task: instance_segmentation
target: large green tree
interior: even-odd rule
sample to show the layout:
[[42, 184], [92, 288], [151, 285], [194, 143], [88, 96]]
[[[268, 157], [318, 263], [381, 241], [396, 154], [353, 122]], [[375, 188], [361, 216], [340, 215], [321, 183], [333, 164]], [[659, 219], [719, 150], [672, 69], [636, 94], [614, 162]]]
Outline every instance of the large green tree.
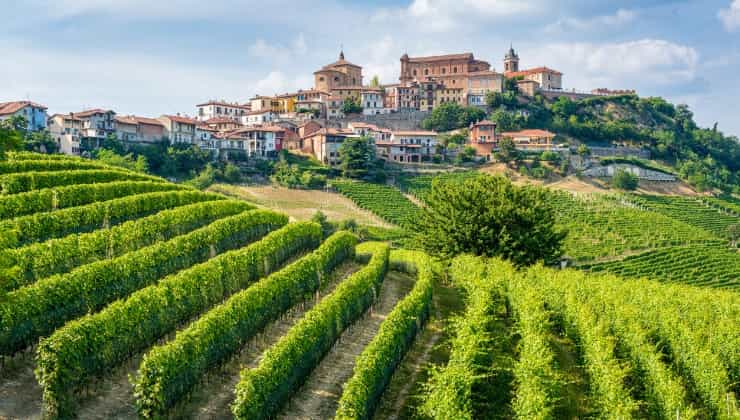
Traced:
[[441, 104], [434, 109], [429, 116], [422, 121], [422, 126], [426, 129], [438, 131], [448, 131], [469, 126], [472, 123], [485, 119], [486, 115], [485, 111], [479, 108], [473, 107], [465, 107], [453, 102], [449, 102]]
[[346, 138], [339, 149], [339, 155], [340, 161], [339, 168], [341, 169], [343, 176], [354, 178], [361, 178], [367, 175], [375, 159], [374, 145], [371, 138], [367, 137], [359, 137], [355, 138]]
[[23, 143], [23, 137], [20, 130], [17, 129], [15, 120], [13, 118], [0, 121], [0, 159], [4, 159], [6, 152], [19, 149]]
[[481, 175], [462, 182], [435, 180], [419, 221], [417, 241], [424, 250], [439, 257], [446, 258], [465, 253], [483, 256], [500, 256], [520, 266], [542, 261], [548, 264], [556, 263], [562, 254], [562, 242], [566, 234], [555, 228], [555, 211], [549, 204], [550, 193], [540, 187], [517, 187], [504, 177]]

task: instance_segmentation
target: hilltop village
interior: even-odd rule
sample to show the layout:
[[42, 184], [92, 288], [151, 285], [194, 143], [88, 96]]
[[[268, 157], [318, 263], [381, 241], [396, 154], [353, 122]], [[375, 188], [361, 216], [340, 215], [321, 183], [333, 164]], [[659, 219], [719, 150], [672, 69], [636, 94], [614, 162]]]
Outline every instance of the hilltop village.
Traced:
[[[361, 65], [350, 62], [341, 51], [337, 60], [314, 71], [314, 86], [295, 92], [268, 96], [258, 95], [245, 102], [210, 100], [196, 105], [194, 116], [182, 113], [149, 117], [119, 114], [110, 109], [94, 109], [48, 115], [46, 106], [30, 101], [0, 102], [0, 120], [20, 115], [26, 119], [28, 131], [48, 131], [58, 151], [70, 155], [84, 155], [100, 147], [107, 139], [114, 138], [126, 144], [151, 144], [164, 141], [170, 144], [196, 145], [221, 160], [274, 159], [280, 150], [313, 156], [325, 165], [337, 164], [339, 147], [345, 139], [362, 136], [371, 138], [379, 158], [401, 164], [411, 164], [430, 161], [440, 153], [439, 132], [421, 129], [421, 121], [434, 110], [448, 104], [485, 109], [490, 95], [516, 89], [521, 96], [533, 97], [537, 94], [553, 99], [562, 96], [577, 99], [594, 96], [618, 95], [635, 92], [598, 89], [586, 94], [563, 90], [563, 73], [548, 67], [521, 69], [517, 52], [511, 47], [503, 59], [503, 73], [495, 71], [489, 62], [478, 59], [471, 53], [417, 57], [401, 56], [398, 83], [381, 84], [376, 76], [368, 81]], [[500, 140], [508, 137], [519, 149], [552, 150], [554, 134], [546, 130], [501, 131], [494, 123], [482, 119], [472, 122], [467, 132], [467, 144], [480, 159], [490, 159]]]

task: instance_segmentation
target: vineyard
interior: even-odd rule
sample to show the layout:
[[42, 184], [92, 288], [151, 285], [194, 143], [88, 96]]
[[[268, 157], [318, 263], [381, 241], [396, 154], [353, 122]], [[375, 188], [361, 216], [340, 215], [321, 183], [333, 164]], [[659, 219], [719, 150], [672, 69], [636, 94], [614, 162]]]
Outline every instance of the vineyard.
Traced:
[[[737, 288], [738, 254], [712, 232], [621, 197], [553, 195], [561, 222], [572, 229], [566, 245], [569, 257], [586, 262], [577, 270], [554, 270], [538, 266], [518, 270], [503, 261], [461, 255], [445, 265], [418, 251], [395, 249], [383, 242], [360, 242], [355, 235], [341, 230], [326, 237], [318, 223], [289, 221], [284, 215], [241, 201], [87, 161], [13, 153], [0, 167], [8, 186], [0, 198], [0, 418], [321, 418], [354, 419], [413, 417], [441, 419], [506, 418], [736, 418], [740, 376], [740, 300], [735, 292], [666, 283], [691, 281], [698, 286]], [[394, 187], [350, 181], [336, 181], [335, 187], [360, 205], [407, 229], [420, 210]], [[713, 206], [728, 209], [732, 202], [722, 200]], [[630, 250], [638, 253], [616, 261]]]
[[737, 329], [740, 299], [736, 293], [678, 285], [666, 285], [648, 280], [623, 280], [613, 276], [597, 275], [571, 270], [554, 270], [537, 266], [517, 272], [505, 262], [458, 256], [452, 263], [449, 273], [453, 282], [465, 291], [467, 305], [464, 316], [454, 320], [449, 361], [433, 370], [422, 397], [421, 412], [428, 418], [442, 419], [503, 418], [539, 419], [554, 418], [710, 418], [731, 419], [740, 415], [736, 399], [740, 374], [740, 335]]
[[360, 207], [376, 214], [386, 221], [402, 227], [412, 226], [420, 209], [402, 194], [399, 190], [391, 186], [365, 182], [345, 180], [334, 180], [331, 185], [338, 191], [352, 200]]
[[606, 262], [581, 267], [593, 272], [606, 272], [629, 278], [640, 278], [644, 277], [669, 282], [681, 282], [698, 286], [707, 286], [732, 289], [740, 289], [740, 253], [722, 246], [712, 245], [697, 245], [693, 246], [666, 247], [627, 257], [622, 260]]
[[[0, 358], [0, 417], [38, 418], [99, 417], [135, 417], [192, 416], [187, 407], [200, 406], [224, 416], [254, 419], [286, 414], [304, 383], [310, 384], [316, 367], [333, 370], [339, 356], [331, 350], [353, 333], [365, 337], [362, 345], [340, 353], [347, 373], [336, 385], [338, 394], [328, 403], [333, 417], [354, 418], [371, 416], [392, 376], [429, 317], [436, 266], [423, 253], [395, 250], [382, 243], [358, 243], [354, 235], [341, 231], [323, 239], [320, 225], [306, 222], [289, 223], [283, 215], [213, 193], [205, 193], [161, 180], [79, 159], [21, 154], [12, 154], [0, 167], [4, 188], [0, 200]], [[211, 395], [213, 374], [220, 376], [229, 396]], [[314, 402], [303, 407], [309, 411], [327, 412], [326, 404]], [[282, 325], [270, 345], [260, 336]], [[233, 363], [248, 355], [253, 357], [249, 364]], [[375, 310], [384, 312], [382, 319], [371, 315]]]

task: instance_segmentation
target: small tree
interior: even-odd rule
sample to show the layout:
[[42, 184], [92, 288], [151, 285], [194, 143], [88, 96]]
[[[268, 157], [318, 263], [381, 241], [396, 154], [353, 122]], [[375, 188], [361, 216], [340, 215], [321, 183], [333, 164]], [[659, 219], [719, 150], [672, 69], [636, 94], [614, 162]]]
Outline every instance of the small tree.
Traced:
[[726, 230], [727, 234], [730, 239], [732, 246], [737, 246], [737, 243], [740, 238], [740, 223], [736, 223], [728, 226]]
[[360, 178], [366, 176], [375, 158], [374, 148], [371, 139], [367, 137], [361, 137], [357, 138], [346, 138], [339, 149], [339, 154], [340, 162], [339, 166], [342, 172], [343, 176], [354, 178]]
[[577, 149], [577, 154], [584, 158], [590, 155], [591, 151], [589, 147], [585, 144], [580, 144]]
[[520, 159], [520, 154], [516, 147], [516, 146], [512, 139], [508, 138], [503, 138], [499, 143], [499, 150], [496, 155], [496, 158], [500, 161], [507, 164], [513, 161], [516, 161]]
[[372, 79], [371, 78], [370, 86], [374, 88], [376, 88], [380, 87], [380, 82], [379, 77], [378, 75], [374, 75]]
[[498, 256], [509, 260], [518, 265], [526, 265], [541, 261], [549, 264], [557, 262], [562, 253], [561, 248], [565, 233], [555, 228], [555, 211], [550, 205], [550, 195], [546, 190], [538, 187], [515, 187], [509, 180], [500, 176], [481, 175], [462, 182], [435, 180], [422, 211], [418, 226], [417, 242], [425, 251], [442, 258], [450, 258], [463, 253], [485, 256]]
[[359, 102], [359, 100], [353, 97], [348, 97], [343, 101], [342, 108], [342, 112], [345, 114], [362, 113], [363, 108]]
[[612, 179], [612, 185], [617, 188], [628, 191], [632, 191], [636, 189], [639, 183], [638, 177], [630, 172], [622, 169], [617, 170]]
[[316, 211], [311, 218], [311, 221], [317, 223], [321, 226], [322, 232], [324, 237], [328, 237], [330, 235], [334, 232], [334, 227], [328, 220], [325, 214], [320, 211]]
[[7, 119], [9, 120], [0, 121], [0, 160], [5, 159], [5, 154], [9, 151], [16, 150], [20, 148], [22, 144], [22, 136], [19, 130], [17, 130], [13, 123], [12, 119]]

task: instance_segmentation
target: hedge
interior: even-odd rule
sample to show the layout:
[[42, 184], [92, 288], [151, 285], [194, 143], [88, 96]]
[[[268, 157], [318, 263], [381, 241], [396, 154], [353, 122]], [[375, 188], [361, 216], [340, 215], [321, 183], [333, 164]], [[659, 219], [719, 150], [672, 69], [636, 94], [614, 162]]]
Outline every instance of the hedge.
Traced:
[[66, 237], [28, 245], [24, 247], [0, 251], [0, 293], [10, 291], [29, 284], [50, 275], [68, 272], [76, 267], [99, 260], [110, 259], [152, 244], [156, 242], [170, 239], [206, 225], [225, 216], [230, 216], [254, 208], [245, 202], [230, 200], [218, 200], [192, 204], [163, 211], [147, 217], [126, 222], [108, 229], [97, 230], [89, 233], [73, 234]]
[[[126, 299], [114, 303], [99, 313], [89, 315], [69, 323], [39, 344], [37, 377], [43, 389], [45, 414], [50, 417], [74, 415], [73, 391], [93, 376], [103, 374], [153, 343], [163, 335], [261, 277], [272, 271], [297, 253], [317, 246], [321, 237], [320, 225], [305, 222], [292, 224], [270, 234], [261, 240], [247, 247], [220, 255], [206, 262], [165, 278], [159, 283], [140, 290]], [[285, 216], [259, 210], [254, 212], [266, 215], [285, 223]]]
[[177, 190], [185, 190], [191, 188], [178, 184], [144, 181], [119, 181], [115, 182], [89, 185], [76, 185], [45, 189], [4, 196], [0, 196], [0, 220], [42, 212], [48, 212], [60, 209], [83, 205], [132, 195], [151, 192]]
[[127, 220], [145, 216], [162, 210], [198, 202], [224, 199], [223, 196], [187, 190], [189, 191], [170, 191], [141, 194], [59, 210], [54, 212], [42, 213], [18, 217], [0, 222], [0, 249], [16, 247], [29, 243], [42, 241], [52, 238], [61, 237], [73, 233], [87, 232], [115, 225]]
[[111, 167], [102, 163], [93, 161], [55, 160], [42, 159], [40, 160], [21, 160], [0, 162], [0, 174], [19, 173], [33, 171], [56, 171], [78, 169], [102, 169]]
[[155, 244], [113, 259], [98, 261], [78, 268], [67, 274], [55, 275], [29, 286], [11, 292], [4, 296], [0, 296], [0, 354], [11, 354], [31, 344], [38, 338], [51, 332], [68, 321], [89, 312], [95, 312], [111, 302], [156, 282], [164, 276], [204, 261], [225, 250], [240, 247], [287, 223], [287, 217], [268, 211], [252, 210], [232, 217], [219, 220], [207, 226], [165, 242]]
[[180, 332], [174, 340], [151, 350], [144, 358], [134, 385], [139, 415], [144, 418], [163, 417], [167, 409], [190, 391], [206, 371], [216, 366], [241, 348], [244, 343], [289, 309], [317, 290], [323, 277], [331, 272], [335, 266], [348, 258], [353, 258], [357, 238], [348, 232], [338, 232], [331, 236], [313, 253], [236, 294]]
[[352, 376], [346, 384], [338, 404], [335, 419], [370, 419], [380, 398], [391, 379], [394, 372], [413, 342], [416, 335], [429, 316], [434, 283], [433, 262], [427, 255], [420, 252], [400, 250], [396, 250], [390, 253], [390, 268], [417, 275], [416, 285], [403, 300], [399, 302], [382, 323], [377, 334], [356, 360]]
[[371, 305], [378, 293], [388, 267], [389, 246], [380, 243], [375, 246], [375, 251], [367, 265], [350, 276], [312, 309], [273, 346], [265, 353], [257, 369], [242, 369], [240, 381], [236, 387], [236, 399], [231, 409], [237, 419], [261, 419], [273, 417], [288, 398], [305, 380], [328, 351], [345, 328], [361, 316]]
[[131, 172], [127, 172], [121, 169], [101, 169], [99, 170], [79, 170], [57, 171], [33, 171], [29, 172], [0, 175], [0, 195], [13, 194], [46, 188], [78, 184], [90, 184], [101, 183], [124, 180], [131, 180], [161, 182], [165, 181], [164, 179], [148, 175]]

